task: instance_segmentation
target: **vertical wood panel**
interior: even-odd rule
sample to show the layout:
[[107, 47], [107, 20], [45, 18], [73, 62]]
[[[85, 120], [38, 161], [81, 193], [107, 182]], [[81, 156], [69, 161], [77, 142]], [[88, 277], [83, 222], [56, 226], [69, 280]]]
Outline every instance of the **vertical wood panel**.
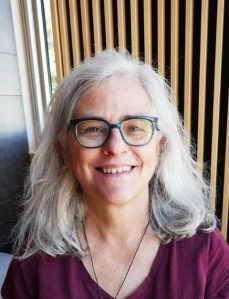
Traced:
[[110, 0], [104, 0], [105, 19], [105, 23], [106, 37], [106, 48], [109, 49], [114, 48], [114, 40], [113, 17], [112, 1]]
[[117, 0], [117, 4], [118, 24], [118, 34], [119, 48], [120, 52], [122, 52], [123, 53], [126, 48], [126, 26], [125, 9], [125, 0]]
[[201, 26], [200, 49], [200, 59], [199, 82], [199, 101], [198, 124], [198, 133], [197, 154], [197, 158], [200, 163], [200, 172], [202, 173], [203, 172], [204, 150], [204, 140], [205, 118], [206, 95], [206, 82], [207, 60], [207, 54], [208, 32], [208, 21], [209, 1], [207, 0], [202, 0], [201, 15]]
[[228, 223], [229, 207], [229, 93], [228, 95], [228, 103], [227, 122], [226, 141], [225, 163], [224, 180], [223, 202], [222, 221], [222, 232], [226, 240], [227, 234]]
[[177, 102], [178, 96], [178, 79], [179, 81], [178, 74], [179, 68], [178, 62], [179, 38], [179, 0], [171, 0], [171, 87], [175, 96], [174, 103], [177, 107], [178, 103]]
[[87, 59], [91, 57], [91, 41], [90, 28], [89, 17], [89, 13], [88, 0], [80, 0], [81, 8], [82, 29], [83, 41], [83, 47], [84, 55], [84, 59]]
[[[224, 11], [224, 0], [220, 0], [222, 1], [218, 1], [217, 10], [217, 14], [216, 37], [216, 46], [215, 63], [214, 86], [214, 91], [213, 114], [213, 118], [212, 141], [211, 165], [211, 185], [213, 186], [213, 190], [216, 189], [217, 177], [217, 173], [218, 151], [219, 127], [220, 100], [221, 88], [221, 80], [222, 58], [222, 53], [223, 33]], [[213, 191], [211, 195], [211, 202], [213, 207], [215, 207], [216, 199], [216, 193]]]
[[144, 0], [144, 39], [145, 57], [145, 62], [150, 65], [152, 64], [152, 4], [151, 0]]
[[71, 69], [70, 50], [70, 45], [69, 40], [70, 34], [68, 24], [69, 22], [67, 18], [67, 6], [65, 1], [59, 0], [58, 1], [58, 8], [59, 18], [60, 28], [61, 40], [62, 54], [63, 64], [64, 76], [68, 74]]
[[57, 79], [57, 83], [59, 83], [63, 78], [64, 74], [63, 69], [62, 58], [61, 41], [59, 23], [58, 7], [58, 3], [55, 1], [50, 1], [50, 7], [52, 19], [52, 26], [54, 43], [55, 59], [56, 63]]
[[131, 0], [130, 5], [131, 3], [131, 41], [132, 51], [132, 55], [134, 59], [138, 59], [139, 57], [139, 33], [138, 14], [138, 1], [136, 0]]
[[81, 58], [80, 47], [79, 28], [79, 14], [76, 1], [78, 0], [69, 0], [70, 19], [71, 28], [71, 32], [72, 48], [73, 53], [74, 67], [76, 67], [80, 64]]
[[165, 1], [163, 0], [158, 0], [158, 70], [164, 77], [165, 73]]
[[188, 137], [190, 140], [191, 132], [191, 107], [192, 85], [192, 71], [193, 39], [193, 7], [194, 5], [193, 0], [186, 0], [186, 10], [185, 31], [185, 69], [184, 102], [184, 122]]
[[94, 0], [92, 1], [93, 13], [93, 23], [94, 35], [95, 51], [96, 53], [101, 51], [102, 46], [102, 42], [101, 25], [101, 21], [100, 4], [100, 0]]

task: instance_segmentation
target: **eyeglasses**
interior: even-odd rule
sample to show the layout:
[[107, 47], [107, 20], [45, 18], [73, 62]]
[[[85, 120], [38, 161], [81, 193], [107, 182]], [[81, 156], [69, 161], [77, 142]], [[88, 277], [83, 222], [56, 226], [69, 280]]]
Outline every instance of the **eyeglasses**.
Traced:
[[67, 130], [68, 132], [72, 126], [73, 127], [75, 135], [77, 141], [82, 147], [89, 148], [97, 148], [101, 147], [106, 143], [109, 138], [112, 129], [118, 128], [123, 139], [128, 145], [135, 146], [143, 146], [150, 142], [152, 138], [155, 128], [159, 130], [157, 122], [159, 118], [155, 117], [142, 116], [134, 117], [135, 116], [126, 118], [119, 123], [112, 124], [102, 119], [94, 117], [92, 118], [87, 118], [75, 119], [71, 120]]

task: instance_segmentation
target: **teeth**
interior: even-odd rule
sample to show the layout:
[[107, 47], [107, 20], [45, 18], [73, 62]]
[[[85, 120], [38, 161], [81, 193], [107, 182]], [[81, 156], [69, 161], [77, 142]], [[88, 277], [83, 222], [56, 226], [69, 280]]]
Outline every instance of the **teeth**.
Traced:
[[121, 166], [123, 167], [113, 168], [101, 168], [104, 173], [110, 173], [108, 174], [113, 173], [111, 174], [118, 173], [127, 172], [131, 170], [131, 166]]

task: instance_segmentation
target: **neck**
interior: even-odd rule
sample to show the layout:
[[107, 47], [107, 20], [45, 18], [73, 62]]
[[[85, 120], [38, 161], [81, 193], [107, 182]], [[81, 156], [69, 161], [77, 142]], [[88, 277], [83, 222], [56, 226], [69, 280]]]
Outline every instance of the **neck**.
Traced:
[[[131, 260], [129, 264], [128, 268], [120, 285], [116, 293], [114, 298], [118, 298], [117, 297], [125, 282], [127, 276], [134, 261], [140, 246], [147, 231], [149, 224], [149, 222], [148, 222], [141, 237], [136, 249], [135, 250]], [[102, 299], [102, 297], [99, 284], [98, 282], [98, 278], [95, 269], [94, 262], [92, 257], [92, 253], [89, 245], [87, 236], [84, 224], [83, 223], [82, 229], [83, 227], [83, 232], [86, 243], [89, 253], [91, 263], [95, 280], [97, 284], [98, 290], [99, 298]]]
[[149, 221], [148, 202], [144, 205], [142, 202], [140, 206], [131, 205], [128, 204], [123, 206], [114, 205], [107, 207], [103, 207], [103, 209], [94, 209], [90, 206], [88, 206], [88, 210], [85, 221], [85, 225], [87, 226], [87, 230], [101, 239], [105, 240], [111, 238], [115, 239], [124, 240], [128, 237], [128, 239], [137, 235], [141, 234], [143, 229]]

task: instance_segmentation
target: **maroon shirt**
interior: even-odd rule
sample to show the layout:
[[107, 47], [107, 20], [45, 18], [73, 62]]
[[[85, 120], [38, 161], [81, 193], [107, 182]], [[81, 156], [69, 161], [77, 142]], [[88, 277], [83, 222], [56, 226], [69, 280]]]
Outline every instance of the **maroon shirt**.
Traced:
[[[199, 232], [191, 238], [187, 238], [180, 241], [175, 241], [165, 245], [161, 245], [151, 269], [149, 275], [133, 294], [126, 298], [131, 299], [204, 299], [229, 298], [229, 247], [217, 228], [213, 233], [210, 234]], [[83, 265], [82, 261], [72, 256], [59, 256], [55, 258], [50, 256], [38, 254], [21, 262], [13, 260], [8, 271], [2, 290], [3, 299], [86, 299], [99, 298], [97, 286]], [[108, 299], [114, 298], [101, 289], [102, 299]]]

